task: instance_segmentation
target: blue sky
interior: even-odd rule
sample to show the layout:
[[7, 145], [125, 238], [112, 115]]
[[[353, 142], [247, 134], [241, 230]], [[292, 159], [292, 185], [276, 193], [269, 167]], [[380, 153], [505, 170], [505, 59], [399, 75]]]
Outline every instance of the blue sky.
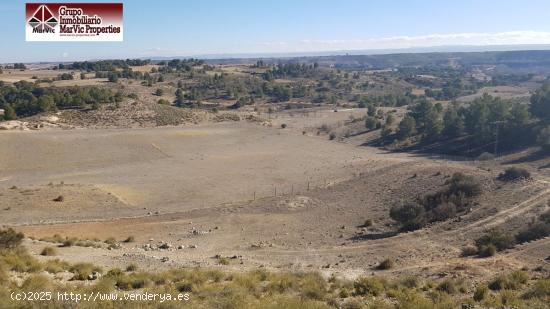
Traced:
[[164, 56], [187, 56], [207, 54], [275, 53], [400, 48], [452, 45], [550, 44], [550, 0], [454, 0], [450, 1], [422, 0], [342, 0], [338, 1], [320, 0], [217, 0], [190, 0], [124, 1], [124, 42], [25, 42], [24, 25], [24, 0], [2, 0], [0, 4], [0, 17], [4, 26], [0, 28], [0, 62], [60, 61], [68, 61], [89, 59]]

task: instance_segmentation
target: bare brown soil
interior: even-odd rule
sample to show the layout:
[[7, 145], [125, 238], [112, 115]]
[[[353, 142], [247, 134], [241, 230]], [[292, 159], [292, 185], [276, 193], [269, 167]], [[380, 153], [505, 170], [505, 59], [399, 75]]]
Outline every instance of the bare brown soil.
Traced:
[[[119, 242], [132, 235], [136, 242], [122, 243], [122, 249], [75, 247], [59, 248], [59, 257], [71, 261], [88, 261], [107, 266], [123, 266], [135, 262], [145, 269], [190, 266], [220, 267], [237, 270], [265, 267], [270, 269], [315, 270], [351, 277], [373, 272], [389, 275], [415, 274], [433, 277], [460, 275], [478, 279], [489, 277], [504, 270], [545, 266], [550, 252], [550, 241], [545, 239], [518, 246], [488, 259], [460, 257], [460, 250], [491, 227], [499, 227], [511, 232], [516, 231], [545, 210], [550, 194], [547, 171], [536, 167], [548, 165], [548, 157], [538, 157], [526, 162], [508, 163], [521, 158], [511, 156], [492, 162], [455, 162], [415, 154], [391, 153], [358, 144], [333, 141], [308, 129], [325, 122], [334, 125], [350, 116], [346, 111], [324, 111], [307, 118], [283, 113], [272, 118], [273, 127], [244, 122], [204, 123], [196, 126], [133, 129], [55, 130], [32, 132], [1, 132], [0, 144], [11, 146], [0, 148], [0, 185], [2, 224], [16, 227], [30, 236], [39, 238], [56, 234], [85, 239], [115, 237]], [[477, 177], [485, 191], [471, 211], [455, 219], [431, 225], [419, 231], [394, 235], [398, 228], [387, 214], [391, 206], [440, 189], [449, 175], [456, 171]], [[495, 181], [497, 174], [510, 164], [519, 164], [533, 170], [534, 180], [508, 184]], [[396, 259], [396, 267], [387, 271], [374, 270], [375, 266], [387, 256]], [[37, 254], [48, 243], [30, 239], [26, 245]], [[215, 255], [230, 257], [230, 265], [219, 266]], [[164, 242], [170, 245], [168, 249], [157, 249]], [[368, 218], [373, 221], [372, 227], [363, 225]], [[59, 196], [65, 197], [62, 202], [52, 201]], [[279, 127], [282, 123], [288, 123], [286, 130]]]

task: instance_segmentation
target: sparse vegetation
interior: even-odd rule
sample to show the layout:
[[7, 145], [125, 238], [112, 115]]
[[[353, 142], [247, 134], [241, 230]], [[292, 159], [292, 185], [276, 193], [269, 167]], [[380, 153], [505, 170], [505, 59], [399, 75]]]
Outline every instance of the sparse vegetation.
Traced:
[[395, 206], [390, 209], [390, 217], [402, 224], [401, 230], [408, 231], [419, 229], [425, 226], [428, 222], [443, 221], [454, 217], [459, 213], [463, 212], [469, 208], [473, 198], [481, 194], [482, 190], [481, 184], [472, 177], [459, 173], [454, 173], [450, 179], [445, 182], [446, 188], [433, 194], [428, 194], [420, 198], [413, 202], [409, 202], [402, 205]]
[[497, 251], [501, 251], [513, 247], [515, 243], [514, 239], [510, 234], [505, 233], [498, 229], [491, 229], [481, 237], [476, 240], [476, 246], [480, 255], [484, 257], [493, 256]]
[[506, 169], [503, 173], [499, 174], [498, 179], [504, 181], [513, 181], [525, 179], [529, 179], [531, 176], [529, 172], [526, 169], [514, 167], [511, 167]]
[[[13, 157], [7, 155], [9, 168], [0, 197], [6, 201], [0, 212], [7, 217], [6, 224], [39, 234], [61, 230], [55, 221], [67, 221], [65, 235], [81, 235], [91, 227], [106, 228], [96, 235], [116, 235], [100, 241], [54, 235], [40, 240], [52, 243], [47, 246], [32, 239], [29, 253], [21, 246], [23, 235], [10, 229], [0, 231], [0, 302], [8, 307], [31, 307], [35, 304], [9, 302], [6, 291], [48, 287], [52, 290], [169, 292], [192, 293], [190, 308], [454, 308], [462, 306], [536, 308], [546, 306], [550, 297], [543, 250], [544, 240], [531, 244], [527, 243], [550, 235], [549, 205], [543, 205], [547, 158], [538, 146], [525, 150], [525, 155], [508, 151], [538, 144], [545, 152], [550, 146], [548, 106], [550, 85], [539, 89], [527, 104], [523, 90], [512, 100], [481, 95], [480, 88], [503, 83], [529, 83], [528, 91], [543, 79], [532, 76], [499, 76], [500, 62], [491, 73], [480, 64], [463, 64], [470, 55], [441, 60], [417, 66], [417, 57], [403, 62], [403, 55], [365, 57], [352, 55], [336, 57], [285, 59], [242, 60], [237, 66], [230, 60], [104, 61], [64, 64], [47, 81], [33, 63], [33, 82], [0, 83], [0, 106], [5, 120], [27, 117], [30, 128], [39, 130], [44, 126], [72, 129], [71, 119], [93, 119], [103, 140], [86, 131], [75, 139], [69, 130], [60, 139], [54, 129], [38, 134], [18, 133], [6, 136], [7, 142], [17, 141]], [[122, 266], [104, 270], [90, 263], [69, 263], [50, 257], [58, 254], [70, 262], [85, 253]], [[527, 247], [526, 270], [500, 276], [488, 281], [486, 276], [511, 266]], [[67, 177], [73, 184], [60, 188], [55, 185], [41, 186], [39, 180]], [[353, 281], [332, 275], [359, 268], [366, 273]], [[42, 156], [34, 163], [29, 158], [34, 149], [23, 149], [29, 135]], [[48, 172], [35, 180], [28, 169], [35, 165]], [[462, 248], [462, 256], [497, 257], [484, 260], [471, 258], [455, 259], [457, 248]], [[169, 269], [170, 265], [186, 265], [200, 262], [201, 268]], [[262, 172], [256, 175], [257, 166], [234, 164], [241, 159], [260, 165]], [[76, 149], [85, 145], [86, 152], [62, 148], [72, 139]], [[176, 126], [142, 132], [132, 127]], [[220, 196], [211, 197], [203, 189], [221, 188]], [[105, 302], [105, 307], [132, 306], [123, 300], [120, 304]], [[29, 189], [19, 182], [31, 178], [36, 185]], [[106, 164], [111, 149], [100, 148], [115, 144], [117, 149]], [[232, 120], [236, 123], [211, 126], [211, 122]], [[226, 202], [242, 199], [248, 201], [231, 207]], [[531, 178], [530, 170], [536, 180], [518, 184], [512, 182]], [[178, 127], [183, 121], [204, 126]], [[251, 248], [256, 253], [239, 253], [240, 248]], [[261, 148], [246, 148], [259, 139]], [[15, 166], [19, 161], [32, 163], [22, 168]], [[398, 231], [405, 231], [424, 230], [395, 236]], [[257, 226], [275, 235], [258, 233]], [[64, 248], [72, 246], [93, 247], [102, 249]], [[421, 151], [394, 155], [392, 151]], [[8, 129], [16, 121], [1, 124]], [[327, 143], [326, 138], [346, 143]], [[365, 146], [384, 146], [384, 151]], [[120, 119], [111, 126], [110, 117]], [[232, 253], [226, 257], [212, 252]], [[274, 140], [282, 143], [268, 148]], [[68, 305], [55, 302], [52, 307]], [[143, 307], [158, 305], [144, 302]], [[158, 266], [164, 271], [150, 271]]]
[[17, 232], [11, 228], [7, 228], [9, 229], [0, 230], [0, 249], [12, 249], [16, 248], [22, 243], [24, 236], [21, 232]]
[[516, 238], [517, 242], [521, 243], [535, 240], [546, 237], [550, 235], [550, 211], [548, 211], [542, 214], [541, 214], [537, 221], [531, 224], [526, 228], [518, 233], [515, 238]]

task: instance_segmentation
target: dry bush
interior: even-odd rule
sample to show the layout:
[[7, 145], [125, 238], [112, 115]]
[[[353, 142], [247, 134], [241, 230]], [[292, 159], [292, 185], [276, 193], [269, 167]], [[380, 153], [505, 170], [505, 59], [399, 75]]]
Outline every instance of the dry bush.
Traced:
[[380, 270], [387, 270], [393, 268], [395, 264], [394, 260], [390, 258], [387, 258], [385, 259], [379, 263], [379, 264], [376, 268]]
[[69, 270], [69, 271], [73, 273], [74, 275], [71, 280], [87, 280], [89, 275], [90, 275], [94, 272], [102, 273], [102, 269], [101, 268], [90, 263], [78, 263], [73, 265], [72, 265]]
[[463, 247], [461, 252], [461, 256], [465, 257], [470, 256], [472, 256], [478, 254], [478, 248], [475, 246], [470, 245]]
[[40, 254], [43, 256], [52, 256], [57, 255], [57, 251], [54, 247], [48, 246], [43, 248]]
[[523, 296], [524, 299], [528, 299], [537, 298], [542, 299], [550, 297], [550, 279], [539, 279]]
[[359, 296], [376, 296], [381, 295], [384, 291], [387, 283], [384, 279], [376, 277], [361, 277], [354, 281], [354, 295]]
[[459, 289], [459, 285], [456, 281], [448, 279], [442, 282], [437, 286], [436, 290], [447, 293], [448, 294], [454, 294], [458, 293]]
[[550, 223], [541, 222], [533, 224], [526, 229], [520, 232], [516, 236], [516, 240], [520, 243], [526, 242], [539, 239], [546, 237], [550, 235]]
[[498, 179], [504, 181], [513, 181], [525, 179], [530, 179], [530, 173], [525, 169], [523, 168], [511, 167], [506, 169], [503, 173], [499, 174]]
[[22, 247], [17, 248], [0, 250], [0, 264], [5, 265], [6, 270], [16, 271], [22, 273], [29, 273], [41, 271], [43, 266]]
[[77, 241], [77, 239], [75, 238], [66, 238], [62, 243], [61, 247], [70, 247], [74, 245]]
[[53, 274], [65, 271], [70, 269], [70, 264], [64, 261], [62, 261], [58, 259], [53, 259], [55, 260], [49, 260], [43, 263], [44, 270], [48, 272]]
[[475, 241], [476, 245], [481, 256], [491, 256], [482, 253], [489, 253], [493, 251], [493, 246], [496, 251], [501, 251], [510, 248], [514, 246], [515, 242], [514, 238], [498, 229], [491, 229], [482, 236]]
[[473, 298], [476, 302], [479, 302], [485, 299], [489, 291], [488, 287], [485, 285], [481, 285], [477, 287], [474, 293]]
[[529, 278], [528, 274], [522, 271], [516, 271], [507, 275], [501, 275], [492, 280], [488, 285], [488, 288], [492, 290], [517, 290], [528, 282]]
[[129, 264], [126, 268], [126, 271], [129, 272], [133, 272], [137, 270], [138, 268], [138, 266], [134, 263]]

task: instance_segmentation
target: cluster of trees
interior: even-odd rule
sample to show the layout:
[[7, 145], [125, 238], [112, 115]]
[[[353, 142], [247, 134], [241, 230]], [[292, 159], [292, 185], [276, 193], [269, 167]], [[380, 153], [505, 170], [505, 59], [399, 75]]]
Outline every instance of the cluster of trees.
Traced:
[[295, 78], [300, 77], [311, 77], [318, 67], [318, 63], [311, 64], [311, 65], [303, 63], [279, 63], [273, 67], [262, 74], [262, 78], [265, 80], [270, 81], [274, 79], [291, 77]]
[[14, 69], [25, 70], [26, 68], [25, 64], [21, 63], [15, 63], [11, 66], [7, 65], [4, 67], [0, 66], [0, 74], [2, 74], [3, 73], [3, 69]]
[[372, 104], [382, 106], [394, 107], [394, 106], [398, 107], [402, 106], [411, 105], [419, 100], [419, 96], [413, 94], [409, 91], [398, 94], [394, 94], [392, 93], [378, 96], [372, 95], [364, 96], [360, 98], [358, 106], [362, 108], [366, 107]]
[[[25, 64], [23, 63], [14, 63], [12, 67], [10, 68], [22, 70], [26, 70], [27, 68]], [[7, 67], [5, 68], [9, 68], [11, 67]]]
[[237, 109], [244, 106], [254, 104], [254, 98], [249, 96], [244, 96], [240, 98], [234, 103], [234, 104], [229, 107], [232, 109]]
[[436, 104], [424, 99], [412, 106], [407, 114], [400, 123], [395, 137], [402, 141], [413, 136], [420, 137], [423, 142], [429, 143], [458, 138], [466, 138], [466, 142], [472, 150], [492, 149], [498, 141], [498, 150], [505, 150], [532, 144], [538, 140], [539, 144], [545, 147], [550, 147], [550, 129], [548, 125], [550, 121], [550, 86], [544, 86], [533, 95], [530, 104], [515, 103], [490, 96], [486, 94], [467, 105], [459, 106], [455, 103], [444, 110], [440, 103]]
[[195, 66], [200, 66], [204, 64], [204, 61], [202, 60], [190, 58], [188, 59], [174, 59], [167, 62], [160, 62], [161, 67], [158, 71], [165, 72], [174, 72], [172, 71], [181, 72], [181, 71], [190, 72], [193, 68]]
[[89, 72], [96, 71], [94, 72], [103, 71], [114, 71], [117, 69], [128, 69], [129, 66], [141, 66], [149, 64], [151, 60], [133, 59], [128, 59], [124, 60], [106, 60], [94, 61], [74, 62], [71, 64], [64, 64], [62, 63], [58, 64], [57, 69], [81, 70]]
[[456, 215], [465, 211], [471, 206], [472, 199], [482, 193], [482, 186], [472, 176], [468, 176], [461, 173], [456, 173], [446, 182], [447, 188], [432, 194], [428, 194], [419, 198], [415, 201], [395, 206], [390, 209], [390, 217], [400, 223], [402, 231], [409, 231], [419, 229], [425, 226], [428, 222], [443, 221], [455, 217]]
[[58, 79], [61, 80], [73, 80], [74, 78], [73, 74], [68, 73], [65, 73], [58, 75]]
[[31, 116], [41, 112], [54, 111], [58, 109], [75, 108], [81, 108], [90, 105], [96, 107], [102, 103], [113, 103], [122, 101], [123, 95], [119, 92], [115, 93], [108, 89], [95, 87], [45, 88], [39, 87], [32, 83], [21, 81], [15, 83], [11, 86], [0, 83], [0, 108], [5, 110], [4, 120], [10, 120], [19, 117]]

